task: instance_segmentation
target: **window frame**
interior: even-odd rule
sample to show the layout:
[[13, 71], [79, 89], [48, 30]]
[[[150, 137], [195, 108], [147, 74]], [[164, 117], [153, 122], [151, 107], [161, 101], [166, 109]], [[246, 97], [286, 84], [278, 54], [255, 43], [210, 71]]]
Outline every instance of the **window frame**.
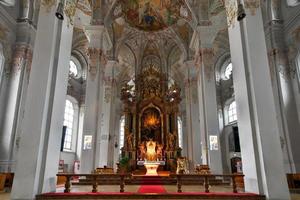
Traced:
[[178, 146], [181, 148], [183, 148], [183, 124], [182, 120], [180, 116], [178, 116], [177, 119], [178, 137]]
[[[233, 123], [237, 121], [237, 109], [236, 102], [235, 100], [233, 101], [229, 104], [227, 112], [228, 112], [228, 122], [229, 124]], [[234, 104], [234, 108], [233, 106]]]
[[[74, 79], [78, 79], [82, 77], [83, 72], [82, 67], [80, 61], [76, 58], [77, 57], [71, 56], [71, 58], [69, 62], [69, 76], [73, 77]], [[77, 74], [75, 76], [73, 73], [72, 74], [70, 69], [71, 67], [71, 63], [72, 61], [75, 65], [77, 70]]]
[[64, 142], [63, 147], [63, 152], [76, 152], [76, 149], [78, 140], [77, 135], [78, 137], [79, 119], [79, 108], [77, 100], [75, 98], [68, 95], [65, 101], [64, 117], [63, 124], [65, 127], [65, 119], [66, 105], [68, 100], [72, 105], [73, 107], [73, 117], [72, 128], [71, 137], [70, 148], [65, 148], [66, 140], [67, 136], [68, 126], [67, 128]]
[[119, 133], [119, 152], [121, 155], [121, 149], [124, 147], [125, 143], [125, 115], [122, 115], [119, 122], [120, 126]]
[[224, 112], [224, 122], [225, 126], [231, 125], [237, 123], [238, 118], [237, 113], [237, 104], [235, 108], [235, 113], [236, 119], [232, 121], [229, 121], [229, 114], [230, 104], [231, 106], [233, 102], [237, 103], [236, 102], [235, 98], [231, 98], [225, 102], [223, 110]]

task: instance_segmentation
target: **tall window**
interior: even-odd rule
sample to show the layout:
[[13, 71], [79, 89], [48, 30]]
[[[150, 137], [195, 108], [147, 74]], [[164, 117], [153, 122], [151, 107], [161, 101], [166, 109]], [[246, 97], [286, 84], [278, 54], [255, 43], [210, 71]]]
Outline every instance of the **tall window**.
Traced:
[[120, 150], [120, 154], [121, 152], [121, 148], [124, 147], [124, 143], [125, 127], [125, 116], [122, 116], [120, 122], [120, 129], [119, 142], [120, 146], [119, 144]]
[[182, 148], [183, 148], [183, 134], [182, 121], [180, 117], [177, 118], [178, 128], [178, 137], [179, 147]]
[[64, 144], [64, 150], [70, 151], [72, 146], [72, 137], [73, 131], [74, 113], [74, 108], [72, 102], [68, 100], [66, 100], [65, 110], [64, 117], [64, 126], [68, 127], [66, 129]]
[[229, 63], [225, 69], [224, 76], [226, 80], [230, 79], [231, 77], [233, 68], [232, 63]]
[[69, 73], [75, 77], [78, 75], [78, 70], [77, 65], [73, 62], [75, 61], [70, 60], [70, 62]]
[[236, 104], [236, 101], [234, 101], [229, 105], [228, 110], [228, 123], [229, 123], [233, 122], [237, 120]]

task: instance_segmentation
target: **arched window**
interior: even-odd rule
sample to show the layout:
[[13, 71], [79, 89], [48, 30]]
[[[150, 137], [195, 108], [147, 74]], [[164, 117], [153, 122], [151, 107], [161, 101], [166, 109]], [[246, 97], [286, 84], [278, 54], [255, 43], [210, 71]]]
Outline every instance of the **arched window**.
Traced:
[[179, 147], [182, 148], [183, 148], [183, 134], [182, 121], [180, 117], [177, 118], [178, 128], [178, 139]]
[[64, 119], [64, 126], [68, 127], [66, 129], [66, 130], [64, 142], [64, 150], [68, 151], [72, 150], [72, 137], [73, 133], [74, 115], [74, 108], [73, 104], [70, 100], [66, 100], [65, 108]]
[[233, 122], [237, 120], [236, 104], [236, 101], [234, 101], [229, 105], [228, 110], [228, 123], [229, 123]]
[[125, 127], [125, 116], [122, 116], [120, 120], [120, 131], [119, 140], [120, 154], [121, 152], [121, 148], [124, 147], [124, 143]]
[[229, 63], [226, 67], [224, 72], [224, 76], [226, 80], [230, 79], [231, 77], [233, 68], [232, 63]]
[[72, 60], [70, 60], [69, 73], [75, 77], [79, 76], [78, 75], [78, 68], [74, 61]]

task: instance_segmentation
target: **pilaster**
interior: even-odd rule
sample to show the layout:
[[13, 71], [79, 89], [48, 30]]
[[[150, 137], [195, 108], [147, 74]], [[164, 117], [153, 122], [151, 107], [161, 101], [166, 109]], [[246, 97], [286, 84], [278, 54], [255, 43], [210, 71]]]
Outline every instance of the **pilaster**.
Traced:
[[[241, 152], [243, 164], [243, 171], [245, 175], [245, 191], [252, 192], [266, 195], [267, 199], [274, 200], [288, 200], [290, 197], [286, 181], [283, 163], [283, 157], [280, 142], [280, 137], [276, 115], [276, 111], [268, 60], [268, 56], [263, 26], [262, 14], [259, 4], [254, 4], [245, 4], [246, 12], [246, 17], [240, 22], [236, 22], [236, 15], [228, 16], [228, 19], [232, 19], [229, 29], [229, 35], [231, 54], [231, 60], [233, 64], [233, 78], [235, 93], [235, 97], [237, 104], [237, 113], [240, 136]], [[236, 1], [228, 1], [226, 5], [228, 13], [237, 13], [228, 11], [237, 10], [237, 5]], [[276, 159], [270, 157], [270, 155], [276, 155]]]
[[194, 61], [187, 61], [183, 64], [186, 69], [185, 74], [185, 82], [184, 80], [185, 86], [186, 107], [187, 127], [187, 155], [189, 159], [193, 161], [193, 164], [202, 164], [202, 161], [201, 148], [203, 144], [202, 142], [203, 137], [202, 136], [203, 133], [200, 130], [200, 122], [199, 117], [200, 119], [199, 110], [199, 105], [197, 89], [197, 78], [195, 65]]
[[102, 102], [104, 95], [104, 88], [105, 66], [107, 63], [106, 54], [105, 56], [106, 51], [112, 47], [110, 39], [108, 33], [106, 29], [103, 25], [92, 25], [85, 27], [85, 32], [89, 42], [88, 52], [89, 60], [89, 64], [87, 78], [87, 83], [85, 101], [85, 113], [83, 125], [83, 143], [86, 137], [92, 137], [92, 146], [87, 148], [83, 145], [81, 156], [81, 173], [89, 173], [97, 167], [100, 167], [100, 156], [103, 152], [100, 152], [101, 148], [101, 138], [103, 138], [101, 131], [101, 126], [103, 118], [102, 113], [103, 105], [102, 107]]
[[26, 99], [28, 83], [31, 66], [33, 50], [32, 49], [35, 33], [35, 29], [27, 22], [18, 22], [17, 25], [17, 32], [16, 36], [17, 38], [14, 50], [11, 66], [10, 65], [9, 81], [7, 100], [3, 125], [1, 129], [0, 140], [4, 142], [3, 145], [0, 145], [0, 163], [2, 163], [0, 166], [0, 171], [7, 172], [14, 171], [15, 155], [18, 148], [18, 139], [21, 133], [21, 126], [23, 118], [25, 101]]
[[[216, 84], [215, 80], [214, 59], [214, 50], [210, 45], [206, 44], [205, 47], [199, 49], [199, 65], [200, 65], [198, 77], [198, 91], [199, 97], [200, 119], [200, 124], [201, 130], [204, 134], [203, 139], [206, 143], [206, 145], [202, 147], [203, 156], [204, 160], [204, 164], [208, 164], [211, 169], [212, 173], [223, 173], [220, 144], [220, 133], [218, 117], [217, 108]], [[210, 142], [210, 138], [215, 138], [215, 145]]]
[[14, 182], [11, 195], [11, 199], [34, 199], [36, 194], [48, 192], [52, 192], [56, 190], [56, 176], [59, 159], [59, 153], [61, 141], [61, 135], [63, 124], [63, 116], [65, 100], [67, 89], [67, 80], [69, 69], [69, 62], [71, 53], [73, 26], [68, 26], [66, 21], [60, 22], [55, 16], [55, 4], [47, 10], [42, 5], [39, 15], [39, 21], [37, 27], [32, 64], [25, 105], [24, 119], [22, 125], [23, 132], [19, 140], [19, 147]]

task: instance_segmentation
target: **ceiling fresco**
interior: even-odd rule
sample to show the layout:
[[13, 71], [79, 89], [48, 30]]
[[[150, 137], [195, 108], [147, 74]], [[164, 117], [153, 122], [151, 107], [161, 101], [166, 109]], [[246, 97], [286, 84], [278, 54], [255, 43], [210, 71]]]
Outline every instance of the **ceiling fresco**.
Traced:
[[[145, 31], [157, 31], [162, 30], [175, 24], [181, 19], [191, 20], [191, 13], [183, 0], [120, 0], [120, 4], [122, 12], [121, 12], [125, 19], [127, 23], [131, 26], [139, 29]], [[117, 7], [116, 10], [121, 9]]]

